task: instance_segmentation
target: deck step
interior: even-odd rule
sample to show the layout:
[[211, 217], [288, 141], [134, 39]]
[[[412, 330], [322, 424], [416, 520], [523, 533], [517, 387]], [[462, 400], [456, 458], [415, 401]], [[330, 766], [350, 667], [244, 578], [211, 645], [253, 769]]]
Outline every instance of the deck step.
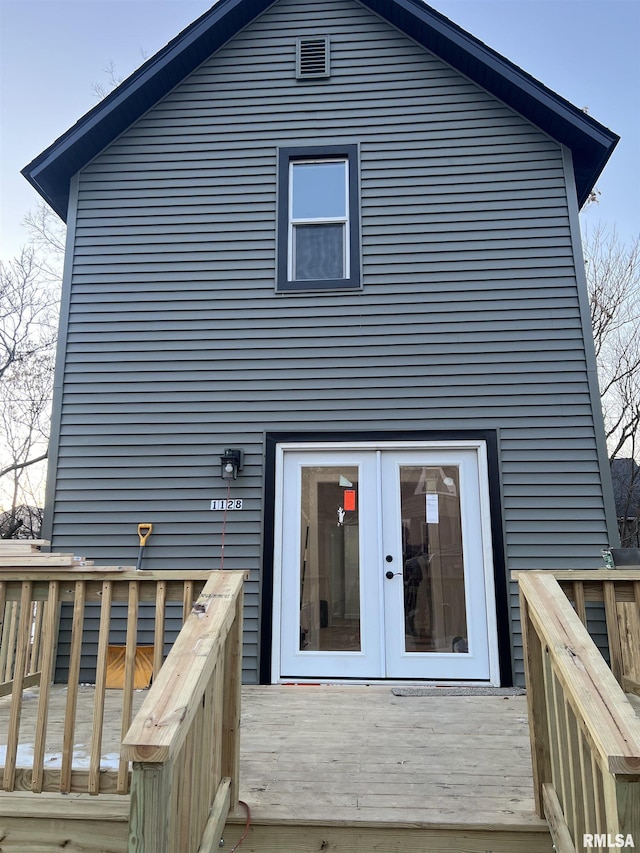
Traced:
[[[268, 853], [316, 853], [320, 851], [339, 851], [343, 853], [423, 853], [488, 853], [553, 853], [553, 845], [547, 825], [541, 821], [539, 826], [503, 829], [489, 826], [473, 829], [463, 825], [443, 827], [422, 827], [406, 825], [386, 826], [381, 824], [374, 826], [352, 825], [311, 825], [302, 820], [298, 823], [257, 823], [252, 821], [244, 849]], [[232, 847], [242, 835], [245, 823], [244, 815], [237, 813], [232, 815], [225, 828], [223, 849]]]

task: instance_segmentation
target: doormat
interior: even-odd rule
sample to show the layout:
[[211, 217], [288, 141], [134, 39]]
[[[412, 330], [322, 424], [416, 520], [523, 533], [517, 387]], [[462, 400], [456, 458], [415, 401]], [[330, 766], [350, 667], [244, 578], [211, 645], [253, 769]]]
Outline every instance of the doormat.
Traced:
[[489, 696], [522, 696], [526, 695], [526, 691], [522, 688], [515, 687], [509, 688], [484, 687], [448, 687], [426, 686], [424, 687], [394, 687], [391, 691], [394, 696], [404, 697], [415, 696], [463, 696], [467, 695], [474, 696], [482, 695]]

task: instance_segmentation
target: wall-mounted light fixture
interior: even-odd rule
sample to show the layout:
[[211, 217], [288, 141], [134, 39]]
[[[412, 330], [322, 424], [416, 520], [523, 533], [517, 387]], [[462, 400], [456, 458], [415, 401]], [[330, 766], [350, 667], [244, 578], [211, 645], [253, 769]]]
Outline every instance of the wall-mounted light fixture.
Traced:
[[220, 456], [221, 466], [221, 475], [224, 480], [235, 480], [238, 474], [243, 468], [243, 450], [230, 448], [224, 450], [224, 454]]

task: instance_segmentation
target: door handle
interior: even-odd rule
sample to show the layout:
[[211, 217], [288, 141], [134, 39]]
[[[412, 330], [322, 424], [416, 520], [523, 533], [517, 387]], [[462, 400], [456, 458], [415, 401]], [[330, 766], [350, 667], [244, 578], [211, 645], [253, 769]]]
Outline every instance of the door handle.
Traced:
[[394, 572], [390, 570], [385, 573], [386, 578], [390, 580], [397, 575], [401, 575], [403, 573], [401, 572]]

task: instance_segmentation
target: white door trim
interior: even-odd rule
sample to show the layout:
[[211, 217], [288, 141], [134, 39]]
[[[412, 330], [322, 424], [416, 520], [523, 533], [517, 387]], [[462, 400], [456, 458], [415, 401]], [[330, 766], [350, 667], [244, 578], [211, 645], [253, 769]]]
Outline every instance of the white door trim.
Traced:
[[[275, 446], [274, 536], [271, 671], [272, 684], [281, 682], [280, 656], [282, 637], [282, 565], [284, 473], [284, 456], [287, 451], [308, 451], [313, 452], [349, 450], [375, 451], [390, 450], [455, 450], [468, 449], [475, 450], [477, 457], [478, 485], [482, 546], [485, 557], [484, 577], [486, 601], [487, 637], [489, 660], [489, 685], [500, 685], [500, 676], [497, 631], [497, 623], [489, 490], [487, 445], [483, 439], [465, 439], [461, 440], [417, 440], [281, 442]], [[381, 482], [381, 459], [378, 453], [377, 464], [377, 483]], [[382, 554], [382, 525], [378, 525], [379, 553]], [[380, 617], [384, 615], [384, 596], [380, 595]], [[339, 681], [339, 678], [312, 678], [313, 681]], [[384, 652], [384, 637], [380, 636], [381, 653]], [[377, 488], [378, 502], [381, 503], [381, 489]]]

